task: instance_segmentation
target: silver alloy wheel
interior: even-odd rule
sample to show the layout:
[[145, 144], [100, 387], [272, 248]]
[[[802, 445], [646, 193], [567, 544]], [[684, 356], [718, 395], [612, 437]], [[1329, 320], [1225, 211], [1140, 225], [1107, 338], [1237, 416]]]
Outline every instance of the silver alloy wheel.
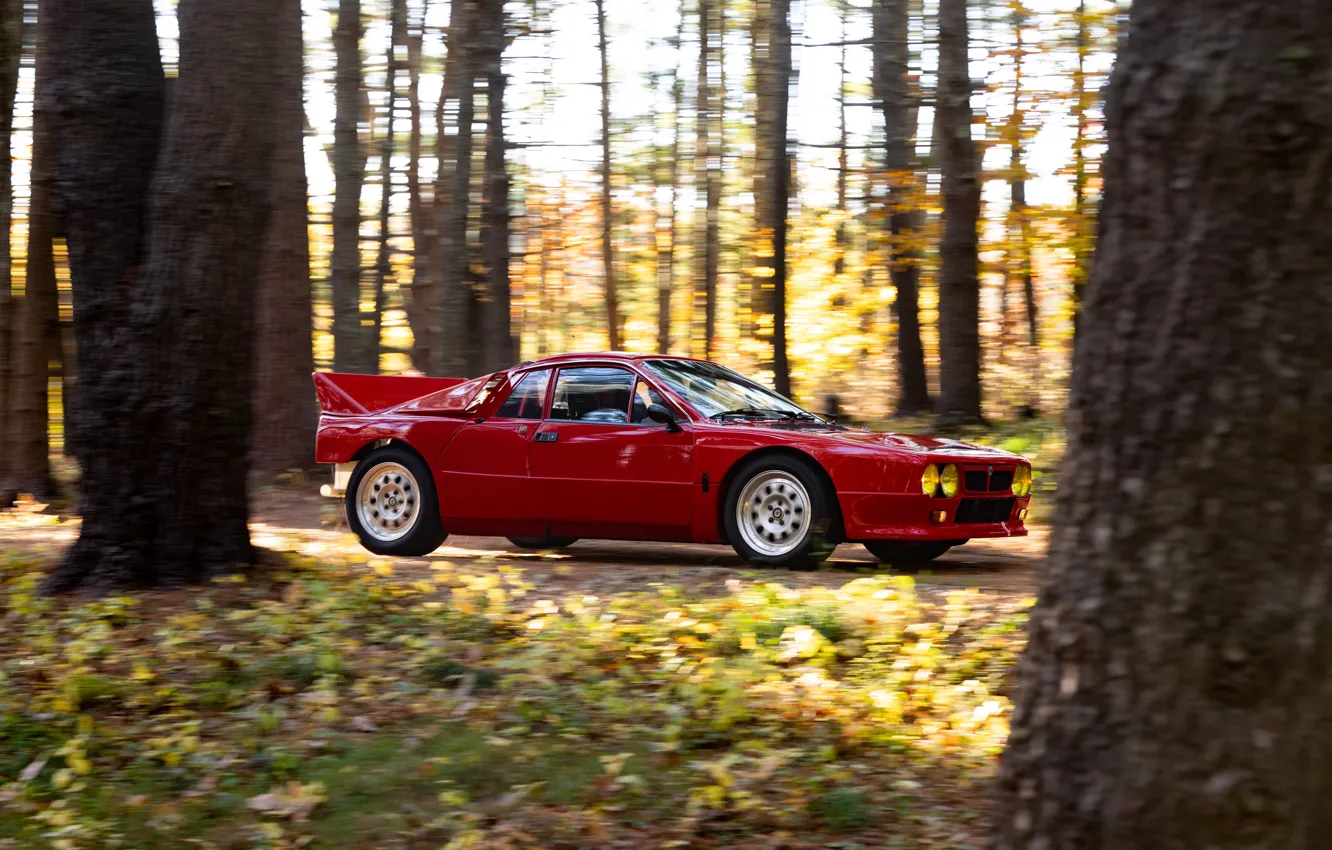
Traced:
[[374, 465], [362, 478], [358, 488], [356, 503], [362, 527], [374, 538], [387, 542], [399, 540], [410, 532], [416, 523], [419, 512], [419, 487], [411, 472], [397, 462], [385, 462]]
[[805, 487], [793, 474], [782, 470], [766, 470], [754, 475], [745, 485], [735, 506], [737, 526], [746, 544], [758, 554], [773, 557], [781, 557], [798, 549], [809, 534], [810, 510], [810, 499]]

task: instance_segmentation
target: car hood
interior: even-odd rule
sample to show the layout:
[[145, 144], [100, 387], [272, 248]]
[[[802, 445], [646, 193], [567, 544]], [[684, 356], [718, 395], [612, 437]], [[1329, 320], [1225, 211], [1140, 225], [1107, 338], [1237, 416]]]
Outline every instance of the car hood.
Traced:
[[947, 438], [856, 429], [812, 427], [805, 425], [794, 426], [782, 423], [746, 422], [714, 426], [722, 429], [751, 430], [771, 435], [775, 431], [783, 432], [792, 443], [811, 441], [845, 445], [851, 444], [868, 448], [873, 447], [895, 452], [914, 455], [936, 455], [963, 458], [967, 457], [995, 459], [1020, 459], [1018, 455], [1002, 450]]

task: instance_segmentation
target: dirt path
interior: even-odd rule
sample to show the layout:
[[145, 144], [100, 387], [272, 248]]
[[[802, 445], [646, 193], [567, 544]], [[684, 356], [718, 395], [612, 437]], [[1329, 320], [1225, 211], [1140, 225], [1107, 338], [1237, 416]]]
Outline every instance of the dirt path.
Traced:
[[[395, 567], [405, 573], [428, 570], [431, 561], [448, 561], [483, 568], [491, 563], [523, 568], [525, 578], [543, 591], [606, 594], [645, 588], [651, 583], [683, 585], [696, 592], [722, 591], [729, 579], [776, 581], [789, 585], [835, 587], [877, 570], [876, 562], [860, 544], [842, 544], [819, 571], [809, 573], [754, 569], [744, 564], [728, 546], [598, 541], [582, 541], [558, 553], [520, 553], [504, 538], [451, 536], [445, 545], [426, 559], [394, 559]], [[363, 552], [343, 520], [340, 502], [319, 497], [311, 483], [262, 489], [254, 498], [251, 526], [255, 545], [282, 550], [299, 550], [310, 554]], [[1037, 526], [1028, 538], [975, 541], [957, 548], [913, 575], [921, 585], [938, 588], [973, 587], [1008, 595], [1035, 595], [1037, 575], [1044, 563], [1048, 529]], [[0, 516], [0, 552], [43, 552], [53, 556], [76, 539], [78, 520], [55, 521], [46, 515], [20, 513]]]

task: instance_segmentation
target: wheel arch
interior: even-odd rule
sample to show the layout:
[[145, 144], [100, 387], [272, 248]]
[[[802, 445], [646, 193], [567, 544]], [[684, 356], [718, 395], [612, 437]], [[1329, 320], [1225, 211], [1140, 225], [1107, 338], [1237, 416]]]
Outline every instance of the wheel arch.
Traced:
[[725, 517], [729, 502], [728, 497], [740, 469], [754, 460], [769, 457], [783, 456], [797, 459], [809, 463], [824, 485], [832, 495], [831, 504], [833, 508], [833, 526], [830, 530], [831, 539], [841, 543], [845, 538], [840, 501], [833, 480], [824, 465], [809, 452], [789, 446], [768, 446], [751, 451], [737, 457], [726, 470], [719, 484], [715, 518], [719, 535], [724, 543], [730, 543], [726, 529]]
[[430, 463], [418, 449], [406, 440], [390, 438], [378, 438], [367, 443], [357, 450], [352, 459], [354, 463], [358, 464], [373, 452], [381, 448], [390, 447], [406, 450], [420, 459], [427, 469], [431, 471], [431, 477], [434, 478], [434, 471]]

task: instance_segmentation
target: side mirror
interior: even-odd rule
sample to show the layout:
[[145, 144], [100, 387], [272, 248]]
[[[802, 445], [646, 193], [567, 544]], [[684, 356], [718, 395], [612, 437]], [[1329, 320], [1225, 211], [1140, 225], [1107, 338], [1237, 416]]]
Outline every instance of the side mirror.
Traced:
[[671, 410], [662, 405], [656, 404], [651, 404], [646, 409], [646, 414], [649, 419], [654, 422], [665, 425], [668, 432], [676, 432], [681, 430], [674, 414]]

